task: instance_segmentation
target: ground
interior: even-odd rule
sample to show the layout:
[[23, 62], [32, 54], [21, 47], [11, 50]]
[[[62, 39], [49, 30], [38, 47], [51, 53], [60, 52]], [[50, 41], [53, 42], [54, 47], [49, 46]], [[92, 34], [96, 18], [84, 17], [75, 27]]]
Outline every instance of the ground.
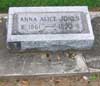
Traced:
[[88, 75], [89, 79], [90, 80], [86, 80], [82, 78], [84, 77], [79, 75], [80, 76], [68, 76], [64, 77], [66, 76], [62, 77], [47, 77], [49, 78], [35, 77], [36, 78], [32, 77], [27, 79], [28, 78], [24, 78], [16, 79], [15, 78], [11, 79], [7, 78], [9, 79], [0, 79], [0, 86], [100, 86], [100, 74], [93, 74], [95, 75], [91, 74], [93, 75]]
[[[75, 76], [58, 77], [54, 77], [42, 78], [41, 77], [35, 78], [34, 77], [30, 78], [4, 78], [4, 77], [0, 79], [0, 86], [100, 86], [100, 74], [93, 74], [91, 75], [90, 73], [89, 78], [89, 80], [85, 80], [83, 79], [83, 75]], [[7, 12], [8, 8], [8, 7], [13, 6], [49, 6], [47, 5], [52, 6], [61, 6], [76, 5], [88, 5], [90, 9], [91, 9], [95, 10], [95, 8], [100, 6], [100, 0], [29, 0], [31, 1], [27, 0], [0, 0], [0, 12]]]

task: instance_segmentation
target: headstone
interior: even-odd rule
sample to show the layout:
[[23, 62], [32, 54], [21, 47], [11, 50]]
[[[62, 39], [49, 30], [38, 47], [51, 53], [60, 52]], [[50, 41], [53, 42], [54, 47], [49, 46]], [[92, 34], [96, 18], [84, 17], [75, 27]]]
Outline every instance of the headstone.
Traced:
[[54, 51], [72, 49], [88, 49], [92, 47], [93, 46], [94, 38], [94, 37], [91, 24], [90, 17], [88, 10], [88, 7], [84, 6], [76, 6], [68, 7], [64, 6], [66, 7], [10, 7], [9, 9], [9, 13], [7, 33], [7, 44], [9, 49], [24, 50], [30, 49], [37, 50], [43, 50]]

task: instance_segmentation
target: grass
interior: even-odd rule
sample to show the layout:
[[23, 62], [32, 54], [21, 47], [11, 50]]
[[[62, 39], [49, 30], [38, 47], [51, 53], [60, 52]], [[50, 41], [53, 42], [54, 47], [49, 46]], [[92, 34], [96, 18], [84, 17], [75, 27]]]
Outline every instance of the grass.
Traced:
[[95, 8], [100, 6], [100, 0], [0, 0], [0, 12], [7, 12], [9, 7], [18, 6], [71, 6], [69, 5], [73, 6], [76, 5], [80, 6], [81, 4], [81, 6], [85, 5], [90, 7], [88, 8]]

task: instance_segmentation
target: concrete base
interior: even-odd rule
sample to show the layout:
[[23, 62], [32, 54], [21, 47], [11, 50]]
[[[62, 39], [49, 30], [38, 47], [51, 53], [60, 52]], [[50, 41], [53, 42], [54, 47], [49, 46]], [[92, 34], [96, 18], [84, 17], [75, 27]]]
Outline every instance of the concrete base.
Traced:
[[[100, 13], [91, 13], [91, 19], [93, 16], [92, 23], [95, 35], [96, 40], [95, 41], [94, 47], [90, 50], [80, 51], [76, 51], [74, 52], [78, 52], [74, 59], [72, 58], [68, 58], [68, 57], [66, 52], [59, 52], [55, 53], [49, 52], [49, 54], [44, 54], [48, 52], [44, 52], [26, 53], [10, 53], [6, 48], [5, 39], [6, 41], [5, 30], [5, 23], [3, 22], [0, 23], [0, 76], [32, 76], [39, 75], [43, 76], [56, 75], [61, 76], [65, 75], [80, 74], [88, 73], [92, 72], [100, 72], [100, 59], [99, 61], [100, 55], [100, 37], [99, 27], [100, 17], [96, 17], [99, 16], [96, 14], [100, 14]], [[81, 54], [82, 52], [82, 56]]]

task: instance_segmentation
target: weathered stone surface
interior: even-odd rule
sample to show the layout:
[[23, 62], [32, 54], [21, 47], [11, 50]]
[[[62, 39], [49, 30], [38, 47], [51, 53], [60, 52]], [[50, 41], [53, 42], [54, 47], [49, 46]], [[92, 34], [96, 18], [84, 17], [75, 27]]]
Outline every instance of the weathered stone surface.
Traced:
[[92, 72], [100, 72], [100, 12], [90, 12], [91, 16], [92, 27], [93, 27], [95, 38], [94, 44], [93, 48], [88, 51], [86, 49], [84, 52], [86, 62], [88, 67], [91, 73]]
[[[0, 45], [0, 76], [20, 76], [41, 75], [41, 76], [44, 75], [53, 75], [51, 74], [56, 75], [62, 75], [68, 73], [86, 72], [88, 72], [87, 67], [84, 63], [83, 59], [83, 57], [79, 58], [79, 57], [75, 59], [69, 58], [68, 59], [67, 53], [59, 52], [61, 53], [49, 53], [49, 55], [46, 55], [46, 51], [45, 53], [42, 52], [38, 53], [40, 52], [34, 53], [12, 53], [8, 52], [7, 48], [6, 47], [6, 42], [5, 37], [6, 39], [5, 35], [6, 36], [4, 32], [5, 32], [4, 29], [5, 25], [1, 24], [0, 23], [0, 27], [4, 28], [2, 29], [0, 29], [0, 42], [1, 40]], [[80, 65], [79, 62], [83, 63], [80, 67]], [[84, 67], [81, 66], [83, 65]]]
[[[0, 23], [0, 27], [4, 29], [1, 29], [0, 30], [0, 42], [1, 40], [0, 45], [0, 76], [26, 76], [39, 75], [43, 76], [48, 75], [46, 76], [51, 75], [66, 75], [68, 72], [68, 74], [73, 73], [77, 74], [79, 71], [79, 73], [88, 72], [87, 67], [84, 62], [83, 59], [83, 57], [79, 56], [78, 58], [78, 55], [75, 59], [69, 58], [68, 57], [66, 52], [50, 53], [48, 51], [48, 56], [45, 51], [43, 54], [43, 52], [29, 53], [30, 52], [24, 53], [25, 52], [21, 53], [14, 53], [8, 52], [7, 48], [6, 47], [6, 42], [5, 37], [6, 39], [5, 35], [6, 36], [4, 32], [5, 32], [4, 30], [5, 25], [1, 24]], [[82, 65], [79, 64], [81, 63]]]
[[54, 51], [72, 49], [88, 49], [92, 47], [93, 46], [94, 38], [93, 32], [92, 30], [88, 8], [84, 6], [83, 7], [79, 6], [80, 7], [73, 6], [75, 7], [11, 7], [9, 10], [8, 29], [7, 36], [7, 40], [8, 48], [11, 49], [24, 50], [28, 49], [41, 50], [47, 50]]
[[[4, 32], [5, 28], [5, 25], [2, 25], [5, 23], [3, 22], [1, 23], [0, 24], [0, 77], [3, 76], [23, 76], [28, 75], [30, 76], [35, 75], [36, 70], [38, 70], [38, 67], [35, 71], [34, 68], [34, 66], [32, 65], [37, 64], [39, 65], [40, 60], [36, 58], [35, 56], [38, 56], [39, 59], [39, 53], [36, 54], [32, 53], [9, 53], [7, 49], [6, 48], [6, 43], [5, 30]], [[99, 27], [100, 29], [99, 23], [100, 19], [100, 12], [96, 13], [94, 11], [93, 13], [91, 13], [91, 18], [93, 17], [92, 23], [94, 23], [93, 25], [93, 29], [96, 37], [94, 45], [92, 49], [83, 51], [82, 52], [84, 56], [84, 60], [85, 59], [89, 70], [88, 73], [93, 72], [100, 72], [99, 65], [100, 62], [97, 61], [100, 61], [100, 31]], [[66, 69], [69, 69], [65, 71], [67, 72], [66, 73], [60, 72], [59, 73], [61, 67], [60, 67], [58, 72], [59, 74], [57, 75], [63, 75], [63, 74], [67, 75], [78, 74], [76, 73], [80, 74], [87, 73], [87, 68], [85, 71], [85, 68], [81, 66], [83, 68], [78, 71], [74, 71], [74, 70], [69, 72], [69, 70], [74, 69], [75, 67], [75, 59], [73, 63], [70, 61], [72, 64], [70, 65], [68, 61], [66, 61], [67, 59], [63, 57], [63, 58], [64, 59], [60, 59], [65, 63], [68, 62], [67, 67], [66, 65]], [[48, 60], [47, 59], [43, 60], [40, 62], [44, 64], [44, 61], [46, 64], [49, 63], [44, 60]], [[41, 59], [44, 59], [45, 57], [45, 55], [43, 55], [42, 54]], [[54, 59], [51, 61], [55, 62], [55, 58], [51, 58]], [[38, 74], [41, 74], [40, 70], [39, 72], [37, 71]], [[91, 64], [93, 60], [94, 61], [96, 61], [92, 63], [94, 64]], [[54, 69], [56, 70], [56, 65]], [[94, 13], [96, 14], [94, 15], [93, 15]], [[36, 62], [34, 61], [35, 59], [36, 61]], [[71, 67], [70, 67], [71, 65], [73, 66]], [[97, 16], [98, 14], [99, 16]], [[61, 55], [63, 56], [63, 54]], [[76, 68], [78, 68], [77, 66]], [[56, 60], [57, 62], [57, 59]], [[48, 74], [47, 75], [48, 77]]]

